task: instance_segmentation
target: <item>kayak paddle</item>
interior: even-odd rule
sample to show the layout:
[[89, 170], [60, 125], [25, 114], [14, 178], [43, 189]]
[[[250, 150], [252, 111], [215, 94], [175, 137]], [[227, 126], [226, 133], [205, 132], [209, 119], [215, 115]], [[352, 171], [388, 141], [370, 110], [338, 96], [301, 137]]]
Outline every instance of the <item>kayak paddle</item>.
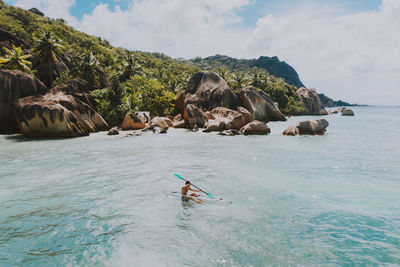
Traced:
[[[215, 197], [211, 194], [206, 192], [200, 188], [195, 185], [191, 183], [192, 186], [198, 189], [202, 192], [206, 194], [212, 199]], [[175, 173], [174, 175], [178, 178], [182, 180], [187, 181], [186, 179], [185, 179], [179, 175]]]

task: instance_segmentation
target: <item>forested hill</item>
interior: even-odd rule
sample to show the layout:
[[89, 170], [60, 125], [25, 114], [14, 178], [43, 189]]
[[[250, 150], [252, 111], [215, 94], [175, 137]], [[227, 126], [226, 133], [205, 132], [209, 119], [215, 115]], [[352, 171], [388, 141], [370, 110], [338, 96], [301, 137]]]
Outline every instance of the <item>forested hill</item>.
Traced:
[[199, 68], [212, 70], [216, 68], [220, 68], [224, 67], [228, 69], [232, 72], [245, 71], [255, 67], [257, 68], [266, 70], [270, 74], [277, 77], [283, 78], [284, 81], [299, 88], [304, 86], [299, 77], [297, 71], [284, 61], [280, 61], [277, 56], [271, 57], [266, 56], [262, 56], [257, 59], [238, 59], [227, 56], [221, 55], [215, 55], [203, 59], [199, 57], [190, 60], [194, 65], [199, 67]]
[[26, 72], [44, 82], [48, 88], [79, 78], [87, 81], [89, 86], [86, 90], [96, 99], [97, 105], [96, 109], [110, 125], [116, 125], [127, 112], [142, 110], [150, 111], [152, 115], [160, 116], [174, 113], [176, 95], [185, 89], [188, 81], [194, 73], [204, 70], [212, 70], [218, 73], [236, 93], [246, 85], [251, 85], [267, 93], [273, 101], [278, 103], [281, 111], [286, 114], [303, 114], [305, 110], [296, 92], [297, 88], [302, 85], [295, 70], [284, 62], [280, 62], [277, 57], [263, 57], [248, 60], [236, 59], [224, 56], [216, 56], [205, 58], [197, 58], [190, 60], [174, 59], [164, 54], [134, 51], [112, 46], [109, 41], [76, 30], [67, 24], [62, 18], [56, 19], [51, 19], [36, 9], [26, 10], [10, 6], [0, 0], [0, 69], [16, 69]]

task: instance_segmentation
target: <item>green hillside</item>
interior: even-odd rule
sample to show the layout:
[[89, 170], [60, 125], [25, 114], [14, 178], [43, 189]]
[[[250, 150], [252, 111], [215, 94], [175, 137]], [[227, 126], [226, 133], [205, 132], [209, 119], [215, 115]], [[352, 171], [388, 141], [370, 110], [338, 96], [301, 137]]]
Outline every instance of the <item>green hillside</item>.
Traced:
[[[116, 125], [128, 111], [147, 110], [153, 115], [165, 115], [174, 113], [174, 100], [177, 93], [184, 90], [188, 79], [195, 73], [202, 70], [214, 70], [227, 81], [231, 88], [237, 91], [250, 84], [268, 93], [273, 100], [277, 102], [283, 113], [290, 114], [299, 114], [305, 111], [296, 93], [296, 86], [286, 83], [284, 78], [271, 75], [267, 70], [268, 62], [257, 60], [239, 60], [237, 65], [225, 64], [219, 60], [217, 56], [204, 59], [198, 58], [191, 60], [174, 59], [163, 54], [134, 51], [112, 46], [107, 40], [80, 32], [67, 25], [63, 19], [50, 19], [19, 8], [9, 6], [0, 0], [0, 30], [7, 31], [28, 43], [24, 45], [20, 57], [26, 54], [33, 54], [27, 59], [34, 63], [35, 59], [42, 63], [47, 60], [48, 64], [53, 65], [51, 58], [66, 62], [64, 58], [70, 58], [67, 71], [58, 74], [54, 77], [50, 76], [50, 86], [76, 78], [83, 78], [89, 82], [91, 94], [95, 97], [98, 104], [97, 109], [110, 125]], [[6, 43], [15, 43], [16, 47], [20, 45], [16, 40], [8, 40], [7, 34], [0, 37], [1, 57], [7, 59], [16, 51], [6, 50]], [[31, 71], [24, 70], [39, 78], [41, 70], [33, 64], [27, 64]], [[1, 68], [20, 68], [18, 64], [2, 63]], [[230, 57], [231, 61], [237, 60]]]

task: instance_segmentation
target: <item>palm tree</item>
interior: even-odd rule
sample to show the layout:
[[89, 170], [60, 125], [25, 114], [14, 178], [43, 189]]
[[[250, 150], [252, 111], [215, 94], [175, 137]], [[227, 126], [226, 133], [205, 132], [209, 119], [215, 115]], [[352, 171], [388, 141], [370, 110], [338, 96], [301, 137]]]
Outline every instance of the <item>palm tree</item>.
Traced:
[[242, 89], [242, 88], [247, 82], [247, 80], [244, 74], [240, 72], [237, 72], [233, 74], [233, 89], [238, 90]]
[[126, 53], [123, 59], [122, 63], [124, 66], [124, 68], [122, 72], [120, 77], [120, 81], [122, 82], [128, 79], [129, 79], [130, 76], [133, 76], [137, 74], [141, 74], [142, 72], [142, 68], [140, 64], [138, 64], [138, 61], [130, 52]]
[[38, 52], [39, 60], [40, 65], [35, 67], [41, 70], [45, 70], [44, 73], [45, 77], [47, 76], [49, 80], [48, 81], [49, 85], [53, 84], [54, 77], [55, 64], [57, 60], [57, 56], [61, 54], [60, 49], [63, 46], [59, 44], [57, 39], [54, 38], [50, 31], [41, 31], [40, 33], [35, 35], [35, 42], [34, 51]]
[[253, 68], [250, 72], [251, 85], [257, 88], [260, 88], [261, 84], [261, 73], [257, 68]]
[[59, 44], [57, 39], [53, 38], [53, 36], [50, 31], [42, 31], [37, 37], [36, 35], [35, 46], [35, 51], [37, 51], [39, 55], [40, 59], [41, 62], [48, 63], [53, 63], [57, 61], [57, 57], [60, 53], [60, 48], [63, 46]]
[[24, 54], [23, 49], [22, 51], [22, 46], [16, 47], [13, 43], [12, 45], [12, 49], [10, 50], [4, 47], [5, 54], [5, 58], [1, 58], [0, 60], [0, 64], [6, 68], [9, 69], [14, 70], [18, 70], [31, 74], [31, 70], [30, 68], [32, 64], [29, 60], [26, 60], [32, 56], [29, 54]]
[[99, 86], [100, 84], [101, 78], [100, 76], [102, 72], [100, 63], [94, 56], [91, 50], [88, 51], [84, 51], [79, 57], [76, 61], [77, 62], [74, 71], [76, 75], [86, 80], [91, 88], [95, 86], [95, 85]]
[[229, 70], [227, 68], [223, 67], [220, 68], [219, 67], [217, 71], [219, 75], [219, 76], [225, 80], [227, 80], [229, 74]]

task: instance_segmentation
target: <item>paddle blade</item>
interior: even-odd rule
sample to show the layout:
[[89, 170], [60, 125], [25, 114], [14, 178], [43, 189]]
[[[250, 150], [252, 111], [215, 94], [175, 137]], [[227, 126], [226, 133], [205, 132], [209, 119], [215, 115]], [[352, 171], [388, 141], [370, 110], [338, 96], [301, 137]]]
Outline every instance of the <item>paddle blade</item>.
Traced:
[[175, 176], [180, 179], [184, 180], [181, 176], [175, 173], [174, 174]]
[[206, 194], [212, 199], [214, 199], [214, 196], [211, 194]]

